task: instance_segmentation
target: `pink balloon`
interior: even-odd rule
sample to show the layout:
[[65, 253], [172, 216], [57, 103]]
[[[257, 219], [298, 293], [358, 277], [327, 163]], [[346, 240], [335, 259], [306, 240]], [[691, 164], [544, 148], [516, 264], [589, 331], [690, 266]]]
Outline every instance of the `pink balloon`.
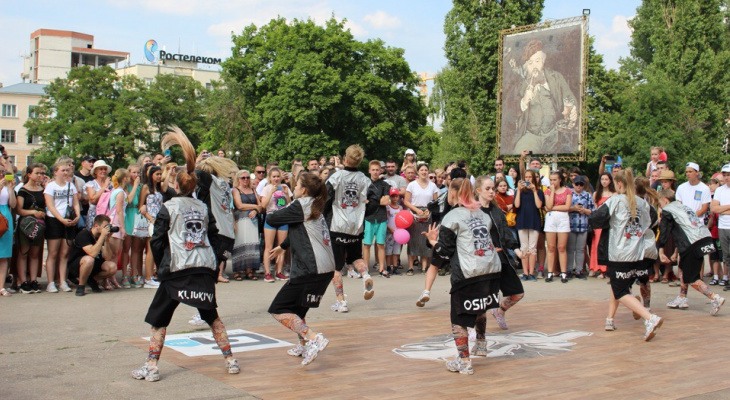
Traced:
[[406, 229], [412, 225], [413, 221], [413, 215], [410, 211], [406, 210], [402, 210], [395, 216], [395, 221], [396, 227], [402, 229]]
[[410, 239], [410, 235], [408, 231], [405, 229], [400, 229], [400, 228], [395, 230], [393, 234], [394, 239], [397, 243], [402, 245], [408, 243]]
[[659, 159], [662, 161], [666, 162], [668, 158], [667, 153], [663, 151], [662, 151], [659, 156]]

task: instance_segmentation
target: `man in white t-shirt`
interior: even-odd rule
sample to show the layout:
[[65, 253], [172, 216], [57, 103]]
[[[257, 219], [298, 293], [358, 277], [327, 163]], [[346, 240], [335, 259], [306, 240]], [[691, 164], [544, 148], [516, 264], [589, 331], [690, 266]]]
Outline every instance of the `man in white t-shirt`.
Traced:
[[700, 181], [699, 175], [700, 171], [699, 165], [693, 162], [687, 162], [686, 167], [685, 174], [688, 180], [677, 188], [676, 193], [676, 200], [687, 206], [696, 212], [697, 216], [704, 220], [707, 225], [707, 218], [712, 196], [711, 191], [707, 185]]
[[[718, 223], [718, 230], [721, 247], [723, 254], [725, 269], [730, 263], [730, 164], [727, 164], [722, 167], [722, 173], [725, 178], [726, 184], [717, 188], [715, 191], [711, 206], [711, 212], [719, 214]], [[726, 274], [723, 278], [725, 285], [724, 291], [730, 290], [730, 285], [728, 285], [728, 278]], [[727, 268], [725, 272], [727, 275]]]

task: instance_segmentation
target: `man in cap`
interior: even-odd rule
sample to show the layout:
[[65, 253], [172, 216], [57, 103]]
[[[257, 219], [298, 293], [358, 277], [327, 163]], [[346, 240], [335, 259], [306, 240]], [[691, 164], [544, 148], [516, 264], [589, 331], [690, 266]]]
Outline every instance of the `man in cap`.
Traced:
[[[543, 50], [543, 43], [539, 40], [531, 40], [525, 47], [522, 54], [522, 71], [524, 78], [518, 89], [520, 115], [517, 122], [517, 135], [518, 139], [515, 145], [516, 149], [532, 149], [542, 154], [563, 153], [568, 152], [577, 144], [570, 133], [577, 131], [578, 111], [576, 98], [562, 74], [549, 68], [545, 68], [546, 54]], [[562, 132], [569, 133], [568, 137], [560, 138], [559, 127]]]
[[712, 199], [710, 188], [700, 180], [700, 168], [698, 164], [693, 162], [688, 162], [686, 165], [685, 174], [688, 180], [677, 188], [676, 193], [676, 200], [687, 206], [694, 211], [699, 218], [707, 225], [709, 213], [708, 213]]
[[720, 284], [725, 286], [724, 291], [730, 290], [730, 286], [728, 282], [727, 268], [730, 263], [730, 163], [723, 166], [721, 171], [726, 183], [715, 190], [714, 197], [711, 203], [711, 212], [719, 214], [718, 223], [718, 230], [721, 247], [723, 254], [725, 268], [725, 274], [720, 282]]
[[80, 178], [86, 182], [88, 182], [94, 179], [93, 175], [91, 175], [91, 169], [93, 168], [93, 164], [97, 161], [97, 158], [92, 155], [86, 155], [81, 158], [81, 168], [73, 173], [74, 175]]

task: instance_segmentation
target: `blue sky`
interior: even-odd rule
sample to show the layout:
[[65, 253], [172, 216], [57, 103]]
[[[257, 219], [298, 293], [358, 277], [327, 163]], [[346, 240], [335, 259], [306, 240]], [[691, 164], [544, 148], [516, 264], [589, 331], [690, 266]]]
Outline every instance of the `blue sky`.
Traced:
[[[0, 30], [4, 42], [0, 49], [0, 80], [5, 86], [19, 82], [23, 66], [21, 55], [29, 52], [30, 33], [40, 28], [76, 31], [94, 35], [96, 48], [131, 52], [131, 64], [144, 63], [143, 46], [146, 40], [154, 39], [169, 51], [181, 50], [185, 54], [226, 58], [230, 53], [232, 31], [238, 33], [248, 24], [262, 25], [279, 16], [290, 18], [312, 18], [320, 23], [334, 14], [337, 19], [347, 18], [349, 27], [357, 39], [382, 38], [388, 45], [405, 49], [405, 57], [414, 71], [434, 74], [446, 64], [443, 49], [444, 38], [443, 27], [444, 17], [451, 7], [451, 1], [377, 0], [135, 0], [68, 0], [35, 0], [31, 3], [9, 2], [0, 8]], [[558, 19], [580, 15], [585, 7], [591, 9], [589, 33], [596, 37], [596, 49], [604, 56], [607, 67], [616, 68], [619, 57], [628, 55], [628, 42], [631, 35], [625, 21], [634, 15], [641, 0], [588, 1], [561, 0], [545, 0], [544, 19]]]

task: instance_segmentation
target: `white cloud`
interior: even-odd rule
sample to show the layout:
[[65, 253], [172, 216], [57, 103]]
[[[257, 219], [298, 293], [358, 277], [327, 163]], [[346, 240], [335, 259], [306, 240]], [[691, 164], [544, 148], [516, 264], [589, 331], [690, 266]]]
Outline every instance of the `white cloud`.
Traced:
[[605, 65], [609, 68], [618, 69], [618, 58], [629, 56], [629, 43], [631, 39], [631, 30], [628, 25], [628, 21], [633, 18], [620, 15], [615, 15], [612, 20], [610, 28], [600, 23], [591, 22], [591, 29], [595, 37], [595, 47], [598, 53], [603, 54]]
[[375, 13], [366, 15], [363, 19], [376, 29], [392, 29], [400, 27], [401, 23], [400, 19], [394, 16], [389, 15], [383, 11], [378, 10]]
[[353, 36], [356, 37], [361, 38], [366, 37], [368, 33], [366, 29], [360, 25], [348, 19], [345, 23], [345, 28], [350, 30]]

